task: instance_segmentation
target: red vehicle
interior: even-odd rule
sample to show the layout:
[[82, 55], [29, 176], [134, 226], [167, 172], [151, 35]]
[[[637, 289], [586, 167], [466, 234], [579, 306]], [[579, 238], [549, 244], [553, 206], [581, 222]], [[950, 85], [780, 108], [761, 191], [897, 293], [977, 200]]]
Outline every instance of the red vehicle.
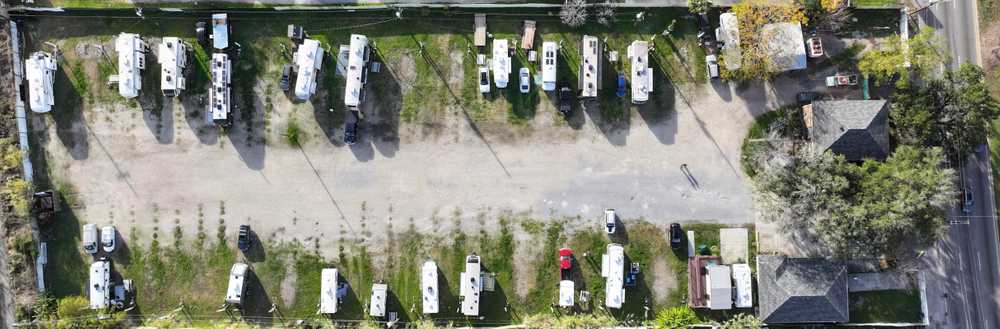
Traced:
[[568, 248], [561, 248], [558, 252], [559, 256], [558, 256], [560, 271], [562, 279], [568, 279], [571, 273], [573, 251]]

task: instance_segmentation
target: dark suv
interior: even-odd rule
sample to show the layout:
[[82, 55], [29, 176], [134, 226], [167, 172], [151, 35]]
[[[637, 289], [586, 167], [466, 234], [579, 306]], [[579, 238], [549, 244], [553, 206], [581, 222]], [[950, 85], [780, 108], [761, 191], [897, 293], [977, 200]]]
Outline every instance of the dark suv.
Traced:
[[250, 225], [240, 225], [238, 234], [237, 245], [238, 249], [245, 252], [250, 249], [252, 243]]
[[670, 226], [670, 232], [669, 232], [671, 248], [676, 249], [680, 249], [683, 243], [684, 233], [679, 223], [671, 223]]
[[567, 87], [561, 87], [559, 94], [559, 112], [564, 116], [569, 116], [571, 112], [572, 108], [572, 103], [574, 94], [571, 88]]

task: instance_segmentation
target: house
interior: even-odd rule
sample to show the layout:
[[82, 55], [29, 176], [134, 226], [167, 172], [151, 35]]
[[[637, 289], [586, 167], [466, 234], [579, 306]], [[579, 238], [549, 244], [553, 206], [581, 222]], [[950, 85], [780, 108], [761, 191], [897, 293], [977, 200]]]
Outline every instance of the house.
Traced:
[[865, 159], [883, 159], [889, 155], [889, 147], [888, 116], [889, 108], [887, 100], [838, 100], [836, 101], [815, 101], [803, 107], [803, 120], [807, 129], [810, 139], [818, 149], [823, 151], [827, 150], [842, 155], [849, 161], [861, 161]]
[[633, 41], [627, 49], [627, 55], [631, 62], [630, 68], [631, 74], [631, 98], [633, 104], [643, 104], [647, 102], [653, 87], [653, 72], [648, 63], [649, 43], [646, 41]]
[[322, 65], [324, 50], [321, 46], [319, 41], [312, 39], [305, 39], [294, 54], [297, 75], [294, 90], [295, 95], [299, 100], [306, 101], [315, 93], [317, 85], [316, 81], [318, 73]]
[[116, 40], [116, 50], [118, 54], [118, 74], [111, 79], [117, 79], [118, 83], [119, 94], [126, 99], [131, 99], [137, 97], [141, 89], [141, 71], [146, 68], [145, 61], [145, 57], [148, 47], [146, 43], [138, 34], [126, 33], [121, 33]]
[[36, 113], [46, 113], [51, 111], [54, 104], [53, 77], [54, 73], [57, 68], [57, 61], [48, 53], [39, 51], [32, 54], [25, 62], [25, 72], [28, 83], [28, 89], [29, 105], [31, 110]]
[[232, 72], [231, 63], [226, 53], [213, 53], [210, 64], [211, 78], [211, 84], [209, 92], [209, 113], [214, 124], [221, 126], [228, 126], [231, 122], [231, 76]]
[[601, 271], [602, 277], [606, 278], [605, 306], [609, 308], [621, 308], [624, 303], [625, 296], [624, 279], [625, 269], [624, 248], [618, 244], [612, 243], [607, 246], [607, 252], [602, 257], [602, 264]]
[[579, 74], [580, 97], [587, 98], [594, 98], [598, 97], [598, 92], [601, 86], [602, 68], [602, 46], [600, 41], [596, 36], [583, 35], [581, 45], [581, 58]]
[[716, 29], [716, 38], [722, 45], [721, 52], [724, 64], [728, 70], [737, 70], [741, 68], [742, 60], [742, 52], [740, 46], [739, 26], [736, 15], [732, 13], [722, 13], [720, 16], [720, 27]]
[[372, 287], [372, 291], [370, 303], [369, 315], [373, 317], [384, 317], [386, 314], [386, 301], [388, 290], [388, 286], [383, 283], [375, 283]]
[[770, 69], [774, 72], [781, 72], [806, 69], [807, 57], [805, 47], [805, 42], [800, 24], [796, 22], [782, 22], [780, 23], [773, 23], [764, 25], [761, 29], [761, 40], [763, 40], [763, 47], [766, 57], [770, 59], [771, 63]]
[[811, 258], [790, 258], [783, 256], [762, 255], [757, 257], [758, 292], [759, 306], [759, 318], [767, 324], [801, 324], [844, 323], [849, 321], [848, 287], [846, 266], [840, 262]]
[[542, 87], [543, 91], [553, 91], [556, 89], [557, 71], [557, 61], [558, 45], [554, 42], [549, 41], [543, 42], [542, 51]]
[[90, 267], [89, 290], [90, 308], [95, 310], [106, 309], [110, 305], [112, 293], [111, 290], [111, 263], [106, 260], [100, 260], [93, 263]]
[[228, 36], [229, 32], [228, 19], [227, 14], [223, 13], [212, 15], [212, 29], [213, 48], [219, 50], [225, 50], [229, 45], [229, 41]]
[[164, 37], [158, 48], [158, 62], [161, 67], [161, 90], [164, 96], [169, 97], [174, 97], [180, 94], [185, 88], [185, 78], [183, 73], [186, 66], [187, 55], [189, 50], [189, 46], [177, 37]]
[[708, 305], [710, 310], [727, 310], [732, 309], [733, 303], [733, 298], [732, 293], [733, 287], [732, 283], [731, 270], [729, 266], [720, 264], [706, 266], [707, 272], [705, 275], [705, 280], [709, 289], [706, 291], [708, 296]]
[[480, 257], [476, 253], [466, 257], [465, 271], [460, 274], [460, 288], [461, 310], [462, 314], [466, 316], [479, 316], [479, 304], [483, 285], [482, 281]]
[[334, 268], [325, 268], [321, 270], [320, 302], [319, 309], [319, 314], [333, 314], [337, 312], [338, 308], [338, 298], [337, 294], [338, 282], [338, 270]]
[[350, 40], [346, 78], [345, 97], [344, 104], [350, 110], [356, 110], [360, 106], [364, 99], [364, 86], [367, 82], [368, 70], [368, 65], [370, 58], [369, 40], [366, 36], [357, 34], [352, 34]]
[[435, 314], [439, 312], [438, 279], [438, 267], [434, 261], [426, 261], [423, 265], [421, 271], [421, 282], [422, 300], [423, 314]]

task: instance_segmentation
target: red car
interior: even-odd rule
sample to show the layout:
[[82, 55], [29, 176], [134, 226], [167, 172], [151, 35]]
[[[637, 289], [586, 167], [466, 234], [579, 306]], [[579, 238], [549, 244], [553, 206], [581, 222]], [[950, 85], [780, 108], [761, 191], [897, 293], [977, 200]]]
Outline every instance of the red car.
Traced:
[[573, 253], [571, 249], [567, 248], [562, 248], [558, 250], [559, 256], [559, 265], [561, 270], [566, 271], [570, 270], [572, 263], [572, 257]]

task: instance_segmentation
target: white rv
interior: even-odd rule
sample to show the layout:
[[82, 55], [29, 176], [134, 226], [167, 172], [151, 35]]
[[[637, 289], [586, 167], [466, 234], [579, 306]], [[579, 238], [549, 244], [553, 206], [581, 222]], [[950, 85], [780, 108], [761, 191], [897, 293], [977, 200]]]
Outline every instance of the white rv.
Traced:
[[732, 264], [732, 273], [735, 284], [735, 289], [736, 293], [735, 300], [735, 306], [738, 308], [749, 308], [753, 307], [752, 294], [752, 281], [750, 268], [747, 264], [744, 263], [740, 264]]
[[244, 295], [246, 292], [246, 277], [249, 270], [249, 265], [242, 263], [235, 263], [231, 268], [225, 302], [229, 304], [241, 305], [244, 299]]
[[569, 280], [563, 280], [559, 282], [559, 296], [558, 305], [562, 307], [573, 307], [574, 303], [575, 285], [573, 281]]
[[26, 77], [28, 81], [29, 97], [29, 105], [32, 111], [38, 113], [46, 113], [51, 111], [54, 104], [53, 82], [54, 83], [53, 75], [57, 67], [57, 61], [48, 53], [40, 51], [34, 53], [25, 61]]
[[482, 282], [480, 256], [473, 254], [466, 257], [465, 271], [460, 274], [460, 288], [461, 310], [462, 314], [468, 316], [479, 316], [479, 305], [482, 289]]
[[126, 33], [120, 33], [116, 40], [116, 50], [118, 54], [118, 68], [117, 77], [119, 94], [126, 99], [131, 99], [137, 97], [141, 90], [141, 71], [146, 68], [145, 61], [145, 57], [148, 47], [146, 43], [138, 34]]
[[438, 269], [436, 263], [433, 261], [427, 261], [423, 264], [421, 272], [422, 305], [424, 314], [435, 314], [439, 312], [438, 281]]
[[185, 88], [185, 78], [183, 73], [186, 66], [187, 55], [189, 50], [188, 45], [176, 37], [165, 37], [159, 45], [158, 50], [158, 62], [161, 67], [161, 90], [164, 96], [170, 97], [174, 97], [180, 94]]
[[213, 123], [220, 126], [228, 126], [231, 122], [231, 76], [232, 72], [231, 67], [231, 62], [226, 54], [222, 53], [216, 53], [212, 55], [211, 66], [212, 83], [210, 87], [209, 98], [210, 113]]
[[509, 77], [511, 72], [511, 59], [509, 55], [508, 41], [505, 39], [493, 39], [492, 66], [495, 85], [500, 89], [506, 88], [509, 81]]
[[90, 280], [89, 289], [90, 309], [106, 309], [110, 305], [112, 294], [110, 285], [111, 269], [111, 265], [109, 261], [103, 260], [93, 262], [90, 268]]
[[624, 250], [622, 246], [618, 244], [612, 243], [607, 246], [607, 252], [602, 257], [602, 276], [606, 278], [605, 306], [609, 308], [621, 308], [624, 302], [625, 297], [624, 278], [625, 271], [624, 256]]
[[338, 270], [334, 268], [326, 268], [321, 270], [321, 292], [319, 309], [319, 313], [324, 314], [333, 314], [337, 312], [338, 306], [337, 290], [338, 284]]
[[321, 68], [324, 54], [324, 50], [321, 46], [319, 41], [312, 39], [305, 39], [298, 48], [294, 56], [297, 73], [294, 90], [295, 96], [300, 100], [306, 101], [315, 93], [317, 85], [316, 81], [318, 72]]
[[553, 91], [556, 89], [557, 71], [557, 59], [558, 47], [557, 43], [549, 41], [543, 43], [542, 62], [542, 87], [544, 91]]
[[228, 18], [226, 13], [212, 14], [212, 30], [213, 48], [220, 50], [225, 50], [229, 45], [228, 35], [229, 33]]
[[581, 48], [581, 56], [582, 60], [580, 64], [579, 77], [580, 96], [586, 98], [594, 98], [598, 97], [598, 92], [601, 86], [602, 64], [602, 48], [600, 40], [595, 36], [584, 35], [582, 39]]
[[368, 75], [368, 66], [371, 51], [369, 45], [369, 41], [366, 36], [357, 34], [351, 34], [350, 41], [346, 79], [345, 104], [349, 109], [355, 109], [360, 106], [364, 99], [364, 85], [366, 84]]
[[386, 301], [388, 289], [388, 285], [381, 283], [377, 283], [372, 285], [372, 293], [371, 297], [369, 315], [373, 317], [384, 317], [386, 314]]
[[652, 91], [653, 85], [653, 72], [649, 65], [648, 59], [649, 45], [648, 41], [633, 41], [626, 51], [631, 62], [631, 93], [632, 103], [637, 104], [642, 104], [648, 101], [649, 95]]

